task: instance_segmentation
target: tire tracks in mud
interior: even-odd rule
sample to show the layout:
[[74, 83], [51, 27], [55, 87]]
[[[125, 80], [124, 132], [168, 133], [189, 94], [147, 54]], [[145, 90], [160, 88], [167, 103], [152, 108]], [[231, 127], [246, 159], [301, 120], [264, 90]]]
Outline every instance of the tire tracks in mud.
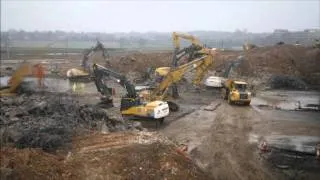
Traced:
[[248, 134], [252, 131], [254, 123], [261, 119], [258, 115], [251, 107], [233, 106], [223, 103], [216, 111], [217, 115], [211, 127], [211, 132], [202, 143], [202, 144], [189, 153], [197, 162], [206, 165], [204, 166], [205, 171], [211, 172], [214, 179], [274, 179], [270, 173], [266, 170], [258, 159], [256, 152], [256, 146], [249, 144], [248, 139]]
[[160, 131], [170, 138], [180, 143], [187, 144], [189, 148], [188, 151], [194, 162], [205, 171], [212, 175], [213, 179], [276, 179], [264, 167], [257, 154], [257, 147], [249, 143], [248, 139], [249, 134], [253, 130], [253, 126], [261, 120], [259, 113], [250, 107], [236, 106], [231, 106], [225, 102], [221, 102], [221, 105], [212, 111], [207, 111], [201, 108], [168, 124], [169, 125]]

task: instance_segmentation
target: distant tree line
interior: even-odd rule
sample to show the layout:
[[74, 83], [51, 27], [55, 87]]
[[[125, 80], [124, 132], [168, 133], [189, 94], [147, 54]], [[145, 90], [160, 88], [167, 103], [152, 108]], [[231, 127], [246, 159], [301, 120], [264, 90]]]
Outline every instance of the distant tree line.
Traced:
[[[10, 30], [5, 32], [1, 32], [1, 43], [3, 47], [4, 42], [17, 41], [94, 41], [98, 39], [103, 42], [117, 42], [121, 46], [125, 46], [128, 44], [136, 44], [142, 48], [151, 44], [161, 44], [171, 46], [172, 44], [171, 33], [153, 32], [141, 33], [137, 32], [123, 33], [111, 33], [89, 32], [79, 32], [51, 31], [36, 31], [30, 32], [22, 30]], [[246, 42], [261, 45], [271, 45], [281, 41], [285, 43], [292, 44], [297, 42], [306, 45], [311, 45], [315, 39], [320, 39], [320, 29], [312, 29], [292, 32], [287, 30], [278, 29], [271, 33], [252, 33], [245, 31], [237, 30], [233, 32], [209, 31], [197, 31], [187, 32], [198, 37], [201, 41], [203, 43], [211, 47], [227, 48], [236, 46], [241, 47]], [[187, 44], [187, 42], [182, 42], [182, 44]]]

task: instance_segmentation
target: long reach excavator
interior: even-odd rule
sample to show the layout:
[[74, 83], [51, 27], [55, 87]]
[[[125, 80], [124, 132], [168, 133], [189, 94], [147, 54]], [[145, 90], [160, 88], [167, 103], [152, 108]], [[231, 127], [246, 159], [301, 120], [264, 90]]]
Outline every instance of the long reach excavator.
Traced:
[[[167, 100], [169, 104], [170, 110], [175, 111], [179, 109], [178, 105], [171, 100], [179, 96], [177, 87], [176, 83], [182, 79], [185, 73], [190, 71], [195, 70], [195, 76], [192, 83], [195, 85], [199, 85], [210, 67], [213, 65], [214, 56], [217, 54], [217, 50], [214, 48], [212, 49], [204, 47], [197, 38], [189, 34], [173, 32], [173, 40], [175, 48], [173, 57], [171, 67], [160, 67], [155, 70], [156, 78], [154, 79], [159, 79], [157, 84], [154, 87], [152, 91], [150, 91], [148, 96], [150, 100]], [[180, 47], [180, 39], [182, 38], [188, 40], [192, 43], [190, 46], [183, 48]], [[172, 89], [172, 94], [170, 98], [168, 95], [168, 89], [170, 86]], [[186, 61], [186, 62], [181, 61], [183, 60]]]
[[129, 82], [125, 76], [118, 73], [112, 70], [102, 66], [98, 64], [93, 64], [94, 81], [98, 91], [106, 98], [109, 104], [111, 100], [112, 102], [111, 95], [112, 94], [111, 89], [106, 84], [107, 79], [115, 79], [120, 85], [126, 89], [126, 95], [121, 98], [121, 102], [120, 109], [122, 116], [129, 119], [133, 119], [137, 118], [142, 119], [151, 119], [160, 121], [161, 124], [164, 119], [169, 113], [169, 107], [167, 102], [159, 100], [149, 101], [144, 101], [135, 90], [135, 86]]

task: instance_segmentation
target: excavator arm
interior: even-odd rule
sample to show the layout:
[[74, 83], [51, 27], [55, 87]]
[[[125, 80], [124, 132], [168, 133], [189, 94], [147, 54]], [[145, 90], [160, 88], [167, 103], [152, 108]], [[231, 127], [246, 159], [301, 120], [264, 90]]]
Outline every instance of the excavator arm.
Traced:
[[[85, 51], [84, 54], [83, 58], [81, 62], [81, 66], [85, 69], [83, 70], [89, 71], [90, 71], [90, 69], [88, 70], [88, 61], [89, 59], [93, 54], [94, 53], [98, 51], [102, 51], [102, 56], [104, 60], [109, 57], [109, 54], [108, 53], [101, 42], [97, 41], [96, 45], [93, 47]], [[96, 63], [95, 61], [94, 63]]]
[[[184, 57], [188, 55], [189, 57], [188, 62], [192, 62], [195, 59], [206, 56], [206, 58], [204, 59], [202, 64], [196, 68], [196, 75], [193, 81], [193, 84], [199, 85], [209, 68], [213, 63], [213, 56], [216, 55], [216, 49], [212, 49], [206, 48], [202, 45], [201, 45], [199, 40], [195, 37], [189, 34], [173, 32], [173, 39], [175, 47], [174, 55], [173, 56], [172, 67], [177, 67], [178, 65], [178, 61]], [[186, 39], [191, 41], [192, 45], [188, 47], [181, 49], [180, 48], [180, 38]], [[177, 92], [173, 93], [177, 95]]]
[[209, 69], [213, 64], [214, 58], [217, 54], [218, 53], [217, 49], [213, 48], [212, 49], [206, 48], [204, 48], [200, 50], [200, 53], [206, 57], [201, 65], [196, 68], [196, 75], [194, 79], [193, 80], [193, 84], [198, 85], [200, 84], [203, 79], [205, 75], [208, 71]]
[[[199, 67], [204, 67], [205, 65], [203, 64], [208, 63], [209, 63], [210, 58], [206, 58], [209, 56], [204, 56], [202, 57], [185, 64], [175, 68], [176, 69], [170, 69], [166, 76], [162, 77], [164, 78], [156, 88], [155, 87], [151, 94], [152, 100], [159, 100], [163, 99], [166, 94], [168, 87], [177, 82], [181, 80], [186, 72], [190, 71]], [[207, 61], [204, 60], [209, 60]]]
[[127, 93], [126, 97], [131, 98], [136, 98], [137, 96], [137, 94], [135, 90], [135, 86], [130, 83], [124, 75], [118, 73], [113, 71], [113, 70], [106, 68], [100, 65], [95, 63], [94, 65], [93, 63], [94, 81], [98, 91], [103, 95], [108, 96], [112, 95], [111, 94], [110, 90], [104, 82], [103, 77], [111, 77], [115, 78], [120, 85], [126, 89]]
[[33, 64], [27, 63], [23, 63], [13, 74], [10, 78], [8, 82], [9, 87], [5, 87], [7, 88], [1, 90], [0, 92], [0, 96], [10, 96], [15, 95], [16, 91], [19, 86], [23, 81], [26, 76], [33, 75], [37, 77], [39, 82], [43, 79], [44, 75], [44, 71], [43, 67], [39, 64], [31, 65]]
[[176, 49], [180, 49], [180, 38], [181, 38], [191, 41], [192, 44], [196, 46], [201, 46], [200, 41], [198, 40], [199, 39], [191, 35], [184, 33], [173, 32], [172, 36], [173, 36], [174, 45]]

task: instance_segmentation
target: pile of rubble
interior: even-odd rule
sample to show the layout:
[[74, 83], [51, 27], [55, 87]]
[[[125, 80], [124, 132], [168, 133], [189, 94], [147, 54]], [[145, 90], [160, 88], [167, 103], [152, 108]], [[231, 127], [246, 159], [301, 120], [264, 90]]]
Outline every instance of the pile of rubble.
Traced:
[[87, 133], [93, 130], [101, 130], [102, 127], [109, 132], [124, 130], [129, 129], [128, 124], [121, 119], [113, 119], [109, 118], [105, 111], [95, 106], [81, 105], [76, 99], [75, 95], [65, 94], [52, 94], [47, 93], [43, 94], [22, 95], [17, 97], [2, 97], [0, 103], [1, 107], [0, 114], [0, 121], [1, 127], [0, 131], [1, 139], [1, 143], [13, 143], [17, 148], [34, 147], [39, 147], [45, 150], [50, 151], [68, 144], [71, 140], [72, 136], [79, 134]]
[[109, 65], [116, 70], [123, 73], [127, 73], [128, 71], [129, 70], [135, 72], [139, 72], [141, 73], [146, 71], [148, 67], [153, 67], [170, 66], [172, 58], [172, 54], [171, 52], [167, 52], [147, 53], [136, 52], [125, 56], [115, 56], [111, 57]]
[[270, 87], [273, 89], [290, 89], [305, 90], [307, 86], [307, 85], [301, 78], [293, 76], [281, 75], [273, 75], [270, 80]]
[[21, 149], [6, 147], [0, 149], [0, 158], [1, 166], [0, 171], [1, 179], [24, 179], [24, 177], [44, 179], [95, 179], [99, 176], [99, 179], [200, 179], [212, 179], [195, 165], [181, 148], [167, 138], [156, 133], [131, 131], [129, 132], [118, 132], [106, 134], [96, 134], [84, 136], [80, 136], [73, 138], [73, 149], [67, 153], [48, 153], [38, 149], [29, 148]]

